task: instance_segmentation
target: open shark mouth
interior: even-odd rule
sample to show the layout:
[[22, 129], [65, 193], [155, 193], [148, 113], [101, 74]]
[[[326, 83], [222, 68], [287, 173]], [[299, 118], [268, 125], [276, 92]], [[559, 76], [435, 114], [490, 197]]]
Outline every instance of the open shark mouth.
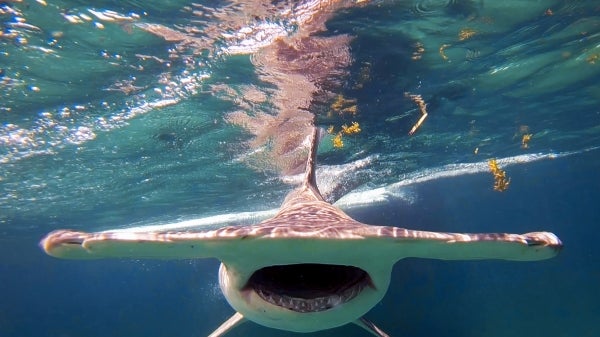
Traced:
[[367, 272], [359, 268], [351, 266], [320, 264], [293, 264], [291, 265], [281, 265], [265, 267], [254, 272], [244, 288], [248, 290], [253, 290], [264, 300], [274, 305], [298, 312], [316, 312], [328, 310], [354, 299], [366, 286], [374, 287], [372, 281]]

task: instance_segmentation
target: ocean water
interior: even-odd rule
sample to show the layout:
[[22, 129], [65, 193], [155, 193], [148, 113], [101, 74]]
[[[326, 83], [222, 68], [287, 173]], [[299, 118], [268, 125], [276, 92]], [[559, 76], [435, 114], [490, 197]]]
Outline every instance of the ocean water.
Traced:
[[[47, 256], [37, 244], [50, 231], [63, 228], [92, 231], [139, 226], [160, 226], [185, 220], [210, 219], [217, 226], [222, 216], [276, 209], [297, 180], [307, 122], [314, 116], [323, 136], [318, 157], [318, 182], [325, 195], [361, 222], [433, 231], [522, 233], [543, 230], [558, 234], [565, 246], [556, 258], [537, 262], [402, 260], [395, 265], [387, 296], [365, 316], [392, 336], [565, 336], [594, 337], [600, 335], [597, 319], [600, 314], [600, 250], [595, 233], [600, 217], [597, 206], [600, 195], [600, 9], [595, 1], [331, 1], [321, 2], [201, 1], [108, 1], [94, 2], [38, 0], [0, 2], [0, 306], [0, 337], [159, 336], [207, 336], [234, 312], [219, 291], [216, 260], [60, 260]], [[250, 322], [231, 331], [227, 336], [299, 336], [291, 332], [269, 329]], [[497, 191], [487, 162], [494, 157], [511, 182], [505, 191]], [[314, 333], [309, 336], [367, 336], [367, 332], [353, 325]], [[342, 134], [343, 147], [333, 146], [340, 129], [355, 122], [361, 126], [358, 134]], [[427, 116], [413, 135], [408, 133], [422, 116], [416, 96], [426, 103]], [[384, 189], [386, 199], [372, 197]]]

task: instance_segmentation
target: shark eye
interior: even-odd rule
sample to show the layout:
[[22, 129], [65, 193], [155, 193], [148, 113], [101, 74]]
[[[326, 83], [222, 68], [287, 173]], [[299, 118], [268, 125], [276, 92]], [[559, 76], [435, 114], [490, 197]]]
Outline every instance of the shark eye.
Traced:
[[253, 290], [264, 300], [275, 305], [299, 312], [313, 312], [327, 310], [352, 300], [368, 285], [373, 285], [367, 272], [359, 268], [350, 266], [319, 264], [293, 264], [266, 267], [258, 270], [252, 275], [244, 288], [248, 290]]

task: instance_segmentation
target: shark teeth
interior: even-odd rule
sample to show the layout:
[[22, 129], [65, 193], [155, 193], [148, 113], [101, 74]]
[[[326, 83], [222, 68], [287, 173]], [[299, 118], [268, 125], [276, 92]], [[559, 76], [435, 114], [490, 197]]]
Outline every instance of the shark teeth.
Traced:
[[353, 299], [364, 289], [365, 285], [364, 283], [358, 283], [340, 292], [326, 296], [314, 298], [304, 298], [292, 297], [275, 293], [266, 289], [254, 289], [257, 295], [265, 301], [274, 305], [288, 309], [297, 312], [305, 313], [312, 312], [318, 312], [331, 309], [341, 305]]

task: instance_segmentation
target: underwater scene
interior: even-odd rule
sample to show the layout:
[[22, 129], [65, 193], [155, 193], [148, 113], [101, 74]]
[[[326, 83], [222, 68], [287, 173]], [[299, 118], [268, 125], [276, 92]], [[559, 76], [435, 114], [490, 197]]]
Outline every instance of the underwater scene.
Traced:
[[[144, 1], [8, 0], [0, 3], [0, 337], [238, 336], [547, 337], [600, 337], [600, 249], [597, 232], [600, 216], [600, 11], [598, 1], [386, 0], [254, 0]], [[290, 191], [315, 194], [319, 206], [302, 207], [306, 200]], [[333, 232], [328, 226], [340, 222], [358, 224], [355, 230]], [[272, 230], [258, 224], [269, 219], [286, 220]], [[315, 173], [310, 164], [312, 144], [318, 144]], [[377, 299], [365, 305], [367, 292]], [[301, 268], [276, 269], [289, 263]], [[471, 235], [444, 233], [512, 233]]]

